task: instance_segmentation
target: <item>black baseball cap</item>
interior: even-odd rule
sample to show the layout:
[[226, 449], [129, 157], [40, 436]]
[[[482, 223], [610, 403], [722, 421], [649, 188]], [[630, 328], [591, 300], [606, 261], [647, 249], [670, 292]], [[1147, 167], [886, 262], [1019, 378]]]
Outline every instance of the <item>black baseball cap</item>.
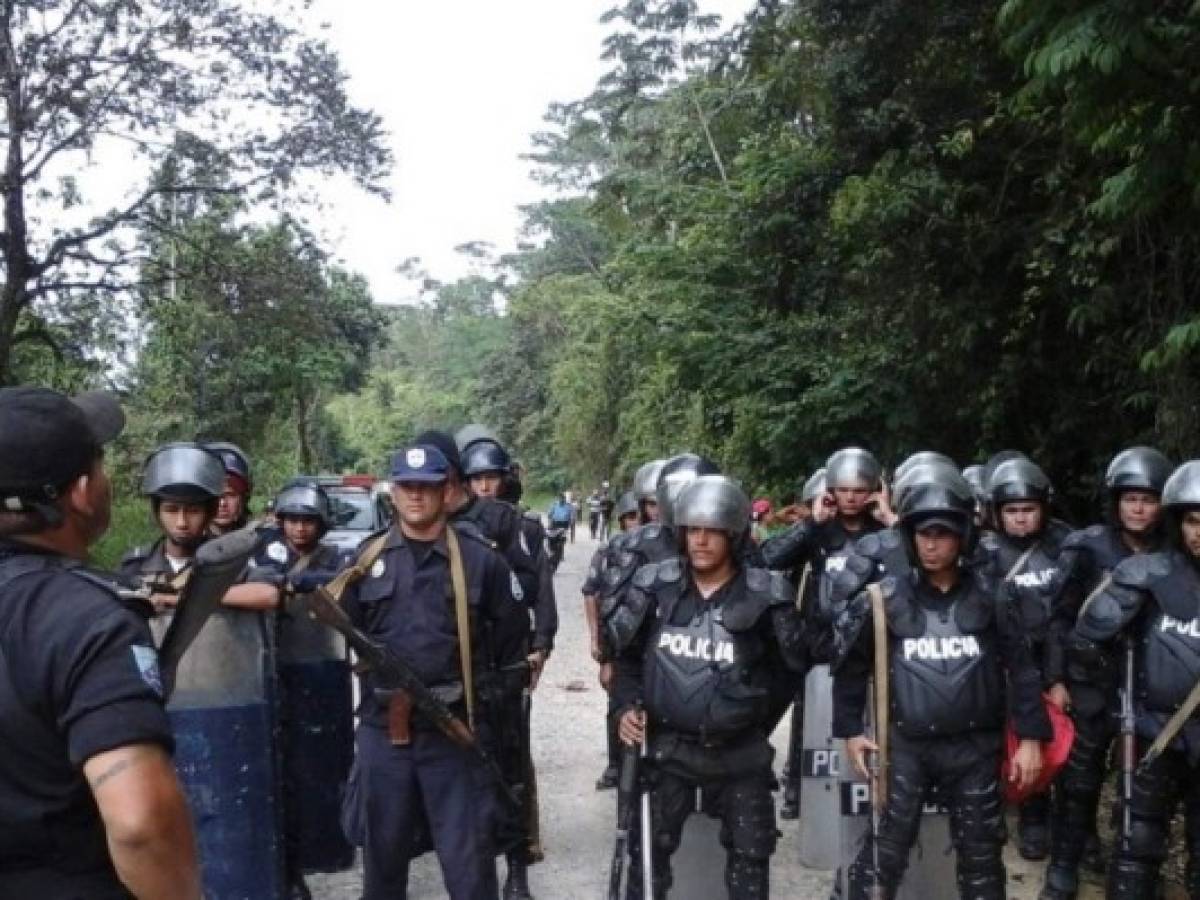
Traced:
[[24, 511], [56, 500], [61, 489], [89, 470], [102, 451], [102, 447], [120, 434], [125, 424], [125, 415], [114, 395], [103, 391], [86, 392], [72, 398], [51, 389], [32, 386], [0, 388], [0, 507], [9, 511]]

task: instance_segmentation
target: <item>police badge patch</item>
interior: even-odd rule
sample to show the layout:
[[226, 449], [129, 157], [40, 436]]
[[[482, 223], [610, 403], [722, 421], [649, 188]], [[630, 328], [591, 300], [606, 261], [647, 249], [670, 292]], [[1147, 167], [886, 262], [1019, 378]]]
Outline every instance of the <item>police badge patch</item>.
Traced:
[[269, 545], [266, 552], [268, 557], [274, 561], [283, 564], [287, 563], [288, 553], [287, 548], [282, 542], [276, 541]]
[[164, 687], [158, 663], [157, 651], [152, 647], [141, 645], [131, 645], [131, 650], [136, 667], [143, 681], [160, 697], [164, 697]]
[[372, 566], [370, 572], [371, 577], [377, 579], [382, 577], [385, 573], [386, 569], [386, 565], [384, 560], [381, 558], [375, 561]]

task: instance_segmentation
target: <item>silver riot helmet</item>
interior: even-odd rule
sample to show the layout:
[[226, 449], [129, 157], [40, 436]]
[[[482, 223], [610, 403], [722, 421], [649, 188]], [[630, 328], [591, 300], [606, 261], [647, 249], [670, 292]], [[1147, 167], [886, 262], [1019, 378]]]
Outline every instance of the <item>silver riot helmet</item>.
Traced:
[[751, 507], [750, 499], [736, 482], [726, 476], [709, 474], [697, 477], [682, 488], [674, 504], [674, 523], [677, 528], [708, 528], [726, 532], [736, 545], [747, 532], [750, 523]]
[[882, 469], [877, 459], [869, 451], [851, 446], [837, 451], [828, 458], [825, 468], [828, 489], [833, 490], [840, 488], [863, 488], [873, 491], [879, 489], [882, 473]]
[[921, 484], [936, 483], [944, 472], [949, 471], [962, 477], [954, 463], [944, 457], [940, 459], [934, 458], [908, 465], [902, 472], [899, 467], [892, 488], [892, 502], [895, 508], [901, 508], [907, 493]]
[[937, 451], [923, 450], [914, 453], [905, 458], [894, 470], [892, 478], [893, 484], [898, 483], [910, 469], [915, 466], [934, 462], [947, 464], [957, 468], [957, 464], [948, 456]]
[[213, 441], [204, 441], [200, 446], [216, 454], [221, 460], [227, 474], [239, 477], [245, 482], [245, 494], [248, 498], [253, 493], [253, 483], [252, 472], [249, 457], [241, 448], [231, 442]]
[[996, 510], [1005, 503], [1021, 501], [1033, 501], [1048, 505], [1052, 495], [1052, 487], [1049, 479], [1040, 467], [1026, 457], [1019, 457], [1002, 462], [992, 470], [988, 484], [990, 500]]
[[275, 499], [274, 514], [279, 517], [291, 516], [317, 518], [321, 524], [323, 533], [332, 526], [332, 508], [329, 496], [318, 484], [309, 483], [292, 485], [283, 489]]
[[826, 470], [823, 466], [812, 474], [805, 482], [800, 493], [799, 500], [800, 504], [812, 505], [827, 493]]
[[625, 517], [631, 515], [640, 516], [640, 513], [638, 500], [633, 491], [628, 491], [621, 494], [616, 503], [614, 509], [615, 516], [618, 523]]
[[684, 453], [669, 459], [662, 468], [656, 489], [656, 495], [659, 511], [659, 521], [664, 525], [673, 525], [673, 504], [684, 486], [703, 475], [713, 475], [721, 473], [719, 467], [710, 460], [691, 453]]
[[988, 493], [985, 481], [985, 469], [983, 465], [975, 464], [968, 466], [962, 470], [962, 475], [972, 488], [976, 496], [978, 502], [982, 503], [986, 502]]
[[469, 446], [481, 441], [489, 441], [499, 446], [503, 444], [493, 430], [484, 425], [477, 423], [472, 423], [464, 426], [455, 433], [454, 440], [459, 452], [463, 453]]
[[1195, 506], [1200, 508], [1200, 460], [1192, 460], [1182, 464], [1170, 476], [1165, 483], [1162, 494], [1162, 505], [1178, 513], [1182, 508]]
[[1165, 484], [1172, 471], [1172, 465], [1168, 458], [1158, 450], [1143, 446], [1137, 446], [1122, 451], [1113, 458], [1105, 473], [1105, 487], [1108, 493], [1114, 496], [1124, 491], [1131, 490], [1142, 491], [1161, 495]]
[[659, 477], [667, 460], [661, 458], [642, 464], [634, 474], [632, 491], [637, 501], [656, 500], [656, 490]]
[[208, 503], [217, 501], [223, 493], [226, 469], [220, 456], [198, 443], [172, 443], [159, 448], [148, 457], [144, 466], [140, 493], [156, 500], [169, 500], [187, 503]]
[[920, 527], [933, 523], [939, 524], [959, 534], [963, 539], [963, 549], [969, 548], [974, 540], [975, 496], [969, 484], [958, 471], [951, 467], [939, 466], [931, 469], [929, 478], [911, 486], [905, 493], [899, 508], [900, 527], [911, 537]]
[[485, 474], [508, 474], [512, 464], [510, 455], [496, 441], [480, 439], [461, 450], [462, 471], [467, 478]]

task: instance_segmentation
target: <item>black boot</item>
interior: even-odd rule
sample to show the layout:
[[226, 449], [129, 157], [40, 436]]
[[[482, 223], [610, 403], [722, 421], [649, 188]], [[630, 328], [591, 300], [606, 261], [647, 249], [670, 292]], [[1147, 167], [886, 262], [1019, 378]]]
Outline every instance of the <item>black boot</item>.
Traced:
[[1039, 900], [1075, 900], [1078, 888], [1078, 877], [1076, 872], [1067, 865], [1051, 863], [1047, 868], [1042, 889], [1039, 895]]
[[1156, 900], [1159, 888], [1157, 868], [1130, 860], [1114, 859], [1110, 867], [1106, 887], [1105, 896], [1117, 900]]
[[1086, 842], [1082, 861], [1082, 865], [1090, 872], [1101, 875], [1106, 872], [1106, 861], [1103, 846], [1097, 833], [1093, 831], [1089, 835]]
[[503, 900], [534, 900], [529, 890], [527, 878], [527, 864], [513, 856], [507, 857], [508, 871], [502, 894]]

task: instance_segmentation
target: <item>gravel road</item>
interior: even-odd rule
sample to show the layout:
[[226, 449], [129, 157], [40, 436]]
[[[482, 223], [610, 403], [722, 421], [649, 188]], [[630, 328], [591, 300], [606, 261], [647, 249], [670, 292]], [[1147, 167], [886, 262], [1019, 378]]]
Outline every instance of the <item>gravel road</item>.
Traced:
[[[533, 716], [534, 754], [537, 765], [546, 860], [530, 870], [531, 889], [538, 900], [601, 900], [604, 896], [613, 837], [613, 792], [597, 792], [593, 785], [604, 764], [603, 718], [606, 699], [595, 678], [595, 667], [589, 655], [579, 587], [596, 544], [583, 534], [569, 547], [556, 579], [561, 624], [556, 649], [535, 696]], [[687, 884], [671, 893], [682, 900], [718, 900], [725, 897], [721, 877], [723, 858], [707, 822], [690, 824], [677, 862], [695, 869]], [[828, 897], [833, 873], [803, 868], [798, 861], [797, 822], [780, 822], [782, 837], [772, 864], [772, 896], [821, 900]], [[358, 900], [361, 894], [361, 872], [356, 869], [349, 872], [309, 877], [313, 896], [322, 900]], [[1035, 900], [1041, 881], [1041, 865], [1021, 861], [1010, 846], [1005, 853], [1009, 871], [1009, 896], [1015, 900]], [[446, 896], [435, 857], [431, 853], [414, 862], [409, 895], [412, 900], [429, 900]], [[780, 762], [787, 739], [786, 723], [774, 736]], [[1079, 900], [1097, 900], [1103, 895], [1097, 884], [1082, 890]]]

